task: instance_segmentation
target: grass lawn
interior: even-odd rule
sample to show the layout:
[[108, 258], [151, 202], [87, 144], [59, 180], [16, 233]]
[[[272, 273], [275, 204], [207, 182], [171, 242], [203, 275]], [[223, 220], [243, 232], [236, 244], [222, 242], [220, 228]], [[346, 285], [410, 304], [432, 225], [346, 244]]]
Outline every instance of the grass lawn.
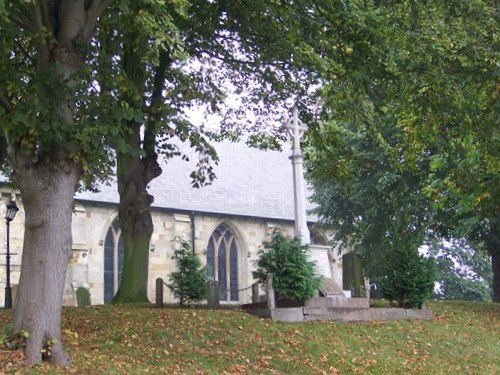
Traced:
[[[166, 308], [162, 309], [140, 306], [97, 306], [89, 308], [65, 308], [63, 316], [63, 338], [65, 346], [72, 359], [73, 366], [70, 370], [58, 369], [45, 363], [32, 368], [22, 365], [22, 353], [0, 348], [0, 373], [36, 374], [41, 373], [108, 374], [366, 374], [500, 374], [500, 305], [459, 302], [433, 302], [429, 304], [434, 313], [434, 321], [414, 321], [351, 323], [318, 322], [302, 323], [283, 323], [260, 319], [239, 311]], [[4, 327], [10, 318], [11, 311], [0, 310], [0, 327]]]

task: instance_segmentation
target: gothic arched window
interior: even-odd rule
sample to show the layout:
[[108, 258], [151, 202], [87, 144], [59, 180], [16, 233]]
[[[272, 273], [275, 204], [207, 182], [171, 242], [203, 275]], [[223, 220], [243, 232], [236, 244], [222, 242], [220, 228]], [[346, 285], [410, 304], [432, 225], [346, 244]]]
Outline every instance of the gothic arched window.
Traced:
[[123, 261], [124, 247], [118, 220], [118, 218], [116, 218], [111, 225], [107, 233], [104, 244], [104, 303], [110, 303], [117, 292], [121, 280], [123, 265]]
[[234, 234], [228, 226], [221, 224], [215, 229], [210, 238], [207, 248], [207, 265], [212, 279], [218, 281], [220, 290], [219, 295], [221, 301], [239, 301], [238, 284], [238, 273], [239, 259], [238, 250]]
[[309, 228], [310, 232], [310, 240], [312, 245], [328, 246], [329, 245], [327, 237], [315, 227], [311, 227]]

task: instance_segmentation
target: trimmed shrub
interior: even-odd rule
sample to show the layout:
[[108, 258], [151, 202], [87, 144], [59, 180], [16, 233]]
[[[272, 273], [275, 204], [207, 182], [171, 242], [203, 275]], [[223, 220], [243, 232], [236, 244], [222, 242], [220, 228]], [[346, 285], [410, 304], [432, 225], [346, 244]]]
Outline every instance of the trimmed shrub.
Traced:
[[170, 283], [168, 286], [173, 293], [179, 300], [179, 305], [184, 305], [185, 303], [201, 301], [207, 298], [207, 288], [208, 276], [198, 257], [191, 249], [190, 245], [184, 241], [180, 249], [175, 251], [173, 259], [175, 260], [178, 271], [172, 272], [169, 277]]
[[420, 255], [417, 249], [407, 249], [399, 248], [391, 252], [386, 262], [385, 271], [385, 276], [379, 280], [380, 289], [383, 297], [391, 301], [395, 302], [398, 307], [411, 308], [421, 308], [423, 303], [433, 295], [434, 287], [437, 280], [438, 276], [433, 258], [426, 258]]
[[257, 270], [253, 272], [253, 277], [263, 284], [265, 284], [268, 274], [273, 275], [273, 286], [277, 296], [290, 299], [299, 300], [304, 300], [314, 297], [321, 284], [322, 278], [316, 275], [314, 263], [309, 261], [307, 257], [309, 251], [307, 246], [302, 246], [299, 239], [288, 240], [279, 230], [275, 230], [272, 235], [271, 241], [263, 243], [262, 247], [259, 251], [259, 258], [256, 262]]

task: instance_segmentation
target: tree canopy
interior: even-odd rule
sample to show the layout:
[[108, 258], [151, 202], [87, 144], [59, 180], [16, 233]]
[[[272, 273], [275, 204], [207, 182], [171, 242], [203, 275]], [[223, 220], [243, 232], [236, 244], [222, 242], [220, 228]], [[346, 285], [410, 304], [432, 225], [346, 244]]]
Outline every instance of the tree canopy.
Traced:
[[385, 251], [394, 238], [422, 243], [426, 235], [468, 237], [487, 249], [492, 258], [495, 300], [500, 299], [500, 284], [498, 223], [499, 131], [495, 114], [498, 109], [498, 37], [496, 27], [496, 6], [489, 1], [471, 1], [400, 2], [380, 1], [366, 12], [372, 22], [372, 33], [364, 38], [364, 43], [353, 44], [351, 55], [365, 58], [351, 61], [352, 69], [330, 81], [324, 87], [325, 106], [319, 121], [310, 134], [309, 175], [316, 190], [315, 200], [320, 206], [318, 213], [337, 230], [337, 238], [345, 244], [351, 244], [367, 257], [374, 259]]

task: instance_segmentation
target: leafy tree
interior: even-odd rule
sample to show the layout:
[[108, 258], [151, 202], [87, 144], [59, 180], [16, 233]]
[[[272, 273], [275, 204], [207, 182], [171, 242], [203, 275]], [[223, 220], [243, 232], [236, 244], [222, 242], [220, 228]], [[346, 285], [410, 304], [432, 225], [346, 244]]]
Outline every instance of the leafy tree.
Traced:
[[386, 260], [384, 267], [385, 271], [383, 277], [377, 279], [383, 297], [391, 301], [396, 301], [398, 307], [411, 308], [421, 308], [423, 303], [433, 295], [435, 283], [437, 279], [437, 274], [433, 258], [426, 258], [419, 254], [417, 248], [408, 249], [400, 248], [395, 248]]
[[181, 249], [175, 251], [174, 258], [175, 259], [178, 271], [172, 272], [169, 277], [171, 283], [168, 286], [179, 300], [179, 303], [182, 307], [185, 303], [201, 301], [207, 298], [207, 292], [208, 274], [205, 269], [201, 267], [201, 262], [199, 258], [192, 250], [189, 244], [183, 241]]
[[[210, 169], [202, 166], [214, 153], [198, 129], [190, 125], [181, 114], [192, 104], [204, 103], [215, 112], [222, 99], [221, 90], [228, 76], [242, 97], [244, 108], [255, 108], [265, 118], [271, 111], [260, 104], [292, 97], [298, 99], [309, 93], [308, 87], [319, 75], [307, 74], [303, 66], [321, 66], [321, 61], [309, 46], [322, 26], [311, 21], [308, 2], [287, 3], [260, 1], [244, 2], [222, 1], [163, 2], [159, 1], [94, 0], [82, 1], [17, 0], [9, 2], [0, 1], [0, 37], [2, 41], [0, 60], [0, 118], [2, 154], [6, 151], [13, 178], [23, 197], [26, 216], [26, 231], [21, 281], [14, 317], [15, 329], [30, 331], [26, 353], [29, 364], [39, 362], [44, 342], [55, 342], [50, 360], [60, 364], [68, 364], [60, 339], [60, 309], [67, 263], [71, 250], [71, 212], [74, 193], [79, 181], [90, 187], [96, 178], [108, 176], [115, 159], [121, 201], [119, 211], [126, 250], [123, 284], [115, 300], [123, 302], [146, 300], [147, 262], [147, 246], [152, 228], [149, 210], [152, 200], [146, 185], [161, 172], [157, 164], [158, 149], [169, 155], [178, 153], [169, 140], [174, 136], [187, 140], [202, 153], [201, 172], [193, 176], [200, 180], [212, 176]], [[201, 69], [183, 64], [188, 57], [200, 63]], [[220, 61], [235, 69], [225, 70], [215, 62]], [[237, 111], [234, 115], [244, 118], [245, 110]]]
[[469, 245], [464, 241], [455, 240], [451, 242], [435, 241], [428, 243], [428, 252], [436, 261], [437, 268], [439, 273], [439, 286], [436, 297], [443, 299], [473, 300], [480, 301], [491, 301], [491, 293], [492, 277], [491, 262], [486, 252], [482, 249], [476, 250]]
[[[209, 111], [217, 111], [224, 94], [221, 89], [228, 83], [242, 98], [243, 106], [232, 114], [237, 118], [243, 118], [247, 108], [256, 109], [264, 119], [273, 112], [261, 103], [272, 103], [289, 97], [302, 98], [319, 75], [305, 74], [304, 64], [319, 65], [320, 61], [307, 46], [313, 36], [306, 30], [309, 24], [308, 3], [205, 1], [158, 1], [94, 0], [82, 1], [16, 0], [10, 2], [0, 1], [0, 37], [2, 41], [0, 68], [1, 137], [2, 155], [7, 151], [13, 179], [23, 196], [26, 215], [26, 232], [21, 283], [14, 317], [16, 329], [30, 331], [26, 354], [29, 363], [39, 362], [44, 341], [57, 339], [50, 360], [63, 364], [68, 363], [60, 345], [60, 312], [65, 272], [71, 249], [71, 209], [75, 188], [80, 181], [90, 187], [96, 178], [107, 176], [115, 161], [120, 195], [119, 214], [126, 248], [123, 282], [116, 297], [117, 302], [146, 301], [148, 245], [152, 228], [149, 210], [153, 197], [147, 193], [147, 184], [161, 173], [157, 161], [158, 154], [172, 155], [179, 153], [172, 145], [172, 136], [188, 142], [201, 153], [200, 169], [193, 176], [202, 182], [213, 176], [206, 162], [215, 156], [202, 131], [187, 122], [183, 112], [193, 105], [204, 104]], [[229, 120], [224, 127], [231, 131]], [[186, 64], [189, 58], [195, 65]]]
[[496, 4], [485, 0], [469, 1], [439, 1], [428, 4], [411, 3], [399, 9], [399, 16], [410, 27], [404, 39], [404, 50], [409, 51], [398, 70], [406, 77], [397, 85], [402, 98], [391, 110], [398, 120], [397, 125], [404, 133], [404, 141], [400, 146], [409, 167], [425, 168], [426, 176], [425, 187], [422, 192], [432, 200], [432, 207], [440, 219], [433, 230], [446, 237], [467, 238], [474, 246], [485, 247], [491, 257], [493, 273], [493, 301], [500, 301], [500, 217], [499, 190], [500, 168], [498, 162], [500, 155], [499, 131], [497, 118], [498, 106], [498, 60], [497, 9]]
[[313, 297], [316, 293], [323, 279], [315, 274], [315, 267], [313, 263], [308, 260], [308, 247], [301, 245], [300, 239], [296, 238], [291, 240], [287, 239], [280, 231], [274, 231], [272, 235], [271, 241], [263, 243], [262, 248], [259, 252], [259, 258], [256, 262], [257, 269], [253, 273], [254, 278], [261, 283], [265, 283], [269, 274], [273, 276], [273, 287], [278, 297], [300, 300], [305, 300]]
[[183, 132], [185, 139], [196, 135], [200, 152], [213, 152], [206, 144], [199, 131], [185, 125], [181, 131], [177, 128], [168, 114], [176, 106], [182, 107], [182, 103], [164, 98], [170, 66], [174, 60], [183, 57], [182, 48], [179, 42], [179, 29], [173, 21], [175, 17], [185, 16], [187, 3], [183, 1], [168, 5], [160, 2], [137, 1], [116, 3], [102, 19], [99, 25], [99, 49], [96, 53], [96, 63], [99, 69], [95, 78], [101, 87], [101, 102], [103, 106], [103, 116], [121, 132], [122, 136], [117, 142], [116, 136], [107, 137], [107, 142], [115, 150], [117, 165], [116, 169], [118, 190], [120, 196], [119, 209], [120, 224], [124, 245], [124, 259], [121, 282], [112, 302], [147, 302], [148, 263], [149, 257], [148, 249], [153, 229], [152, 217], [149, 210], [154, 198], [148, 193], [147, 185], [162, 172], [158, 162], [157, 137], [161, 136], [161, 145], [169, 157], [176, 153], [167, 143], [168, 139]]
[[33, 364], [42, 360], [42, 348], [49, 343], [52, 347], [50, 361], [67, 366], [68, 361], [61, 344], [61, 307], [67, 267], [72, 248], [71, 228], [73, 199], [81, 175], [96, 176], [106, 173], [109, 156], [102, 142], [104, 134], [109, 131], [108, 124], [97, 122], [92, 104], [97, 91], [91, 89], [92, 71], [86, 64], [91, 46], [90, 42], [96, 29], [96, 23], [110, 2], [106, 0], [80, 1], [15, 1], [0, 1], [0, 128], [7, 158], [12, 171], [12, 179], [22, 196], [25, 216], [25, 230], [20, 283], [13, 315], [14, 331], [28, 333], [25, 351], [28, 363]]
[[[352, 51], [342, 65], [352, 67], [338, 75], [333, 69], [323, 88], [325, 103], [321, 119], [309, 135], [311, 146], [309, 154], [311, 177], [317, 193], [315, 198], [326, 221], [339, 229], [338, 237], [346, 245], [351, 244], [373, 261], [377, 253], [389, 250], [383, 244], [410, 233], [408, 240], [422, 243], [426, 236], [467, 238], [471, 241], [485, 247], [491, 256], [494, 274], [494, 300], [500, 299], [500, 275], [498, 257], [499, 245], [498, 162], [498, 127], [495, 120], [495, 112], [498, 107], [497, 66], [495, 8], [488, 0], [446, 2], [380, 1], [374, 7], [366, 6], [362, 12], [366, 25], [371, 25], [371, 36], [360, 27], [360, 42], [352, 44]], [[366, 258], [368, 268], [375, 264]]]
[[389, 254], [397, 249], [415, 248], [423, 244], [431, 216], [429, 199], [418, 193], [422, 186], [420, 171], [402, 171], [399, 166], [397, 155], [392, 154], [391, 145], [399, 141], [398, 134], [392, 134], [391, 128], [382, 124], [337, 124], [333, 122], [315, 129], [314, 148], [307, 149], [308, 159], [308, 176], [315, 189], [313, 199], [318, 205], [316, 211], [326, 225], [333, 229], [334, 240], [338, 243], [340, 251], [349, 248], [360, 256], [366, 276], [371, 278], [383, 275], [384, 265]]
[[[96, 54], [96, 62], [100, 68], [95, 78], [102, 89], [104, 106], [110, 101], [120, 104], [108, 116], [110, 122], [123, 132], [125, 141], [116, 144], [114, 135], [107, 139], [116, 152], [118, 189], [120, 194], [119, 214], [125, 249], [123, 275], [114, 302], [134, 302], [147, 301], [148, 260], [149, 256], [148, 246], [153, 229], [150, 208], [154, 198], [147, 190], [148, 184], [162, 172], [157, 161], [158, 156], [170, 157], [179, 154], [172, 137], [188, 143], [199, 153], [200, 161], [192, 176], [196, 187], [208, 182], [214, 177], [210, 163], [218, 159], [209, 141], [213, 138], [205, 130], [190, 123], [184, 112], [194, 106], [204, 106], [212, 113], [219, 113], [225, 117], [222, 127], [227, 136], [238, 136], [246, 124], [241, 120], [249, 109], [262, 118], [280, 115], [272, 108], [290, 96], [304, 97], [316, 76], [305, 74], [305, 60], [310, 59], [309, 52], [296, 47], [309, 42], [301, 32], [308, 24], [303, 12], [307, 4], [270, 3], [266, 1], [240, 2], [224, 1], [212, 2], [194, 0], [188, 3], [181, 1], [169, 6], [148, 1], [117, 4], [100, 23], [99, 50]], [[232, 88], [242, 99], [242, 105], [235, 111], [221, 111], [221, 104], [226, 94], [224, 87]], [[265, 130], [249, 128], [250, 132]]]

